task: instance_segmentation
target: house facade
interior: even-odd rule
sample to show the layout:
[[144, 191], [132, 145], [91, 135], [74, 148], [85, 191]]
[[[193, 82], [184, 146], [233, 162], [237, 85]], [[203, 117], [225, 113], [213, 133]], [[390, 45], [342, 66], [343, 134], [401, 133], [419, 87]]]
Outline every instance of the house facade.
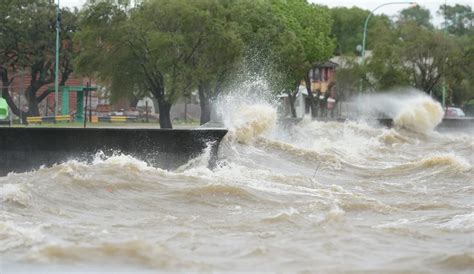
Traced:
[[335, 80], [336, 69], [339, 65], [332, 61], [328, 60], [328, 61], [321, 63], [316, 64], [308, 73], [311, 81], [311, 91], [316, 94], [319, 89], [323, 94], [327, 91], [330, 82]]

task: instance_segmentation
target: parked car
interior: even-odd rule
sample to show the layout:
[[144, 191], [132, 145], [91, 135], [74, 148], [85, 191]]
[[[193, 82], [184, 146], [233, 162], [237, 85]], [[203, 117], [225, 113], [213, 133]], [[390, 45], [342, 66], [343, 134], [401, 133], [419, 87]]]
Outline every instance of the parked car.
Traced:
[[462, 109], [454, 107], [447, 107], [445, 110], [445, 117], [450, 118], [454, 118], [465, 117], [465, 114]]

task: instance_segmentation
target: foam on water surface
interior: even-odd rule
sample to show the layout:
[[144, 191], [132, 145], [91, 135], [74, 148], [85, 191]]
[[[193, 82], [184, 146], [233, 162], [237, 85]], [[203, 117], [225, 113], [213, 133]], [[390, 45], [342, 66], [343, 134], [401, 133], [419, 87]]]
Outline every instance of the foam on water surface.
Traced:
[[430, 132], [440, 120], [439, 105], [426, 96], [407, 96], [388, 100], [383, 97], [377, 99], [397, 126], [393, 129], [375, 127], [364, 121], [340, 123], [305, 120], [286, 131], [277, 124], [277, 105], [270, 95], [250, 97], [250, 93], [265, 94], [268, 86], [261, 78], [255, 84], [243, 82], [242, 94], [221, 98], [217, 108], [223, 123], [231, 130], [219, 148], [219, 158], [214, 168], [209, 168], [210, 146], [177, 170], [169, 171], [154, 167], [147, 162], [119, 152], [109, 157], [99, 152], [91, 162], [75, 160], [25, 173], [13, 173], [0, 178], [0, 201], [3, 211], [0, 221], [0, 254], [11, 272], [18, 269], [39, 270], [52, 266], [60, 272], [68, 272], [72, 266], [84, 266], [87, 271], [115, 271], [123, 266], [136, 272], [177, 271], [218, 272], [234, 271], [329, 272], [408, 272], [415, 269], [425, 273], [442, 267], [443, 272], [464, 272], [472, 266], [471, 250], [473, 201], [472, 174], [474, 138], [469, 135], [456, 135]]

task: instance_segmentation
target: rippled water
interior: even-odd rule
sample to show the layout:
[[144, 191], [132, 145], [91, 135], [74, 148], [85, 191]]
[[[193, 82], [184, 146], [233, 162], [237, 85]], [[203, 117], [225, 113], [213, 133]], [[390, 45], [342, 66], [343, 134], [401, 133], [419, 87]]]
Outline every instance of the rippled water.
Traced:
[[[207, 272], [244, 271], [358, 273], [372, 272], [419, 273], [471, 273], [474, 268], [474, 186], [473, 182], [474, 138], [471, 132], [437, 132], [430, 129], [438, 123], [438, 109], [427, 103], [426, 112], [407, 109], [398, 114], [400, 127], [388, 129], [362, 122], [321, 122], [306, 120], [289, 128], [277, 125], [275, 108], [264, 104], [241, 106], [228, 120], [230, 132], [220, 146], [218, 167], [211, 171], [206, 166], [207, 152], [176, 171], [165, 171], [125, 155], [104, 158], [98, 155], [92, 164], [73, 161], [31, 172], [0, 177], [2, 213], [0, 224], [0, 249], [2, 272], [103, 271], [148, 272], [167, 271], [196, 271]], [[415, 119], [426, 121], [421, 129], [413, 128]]]

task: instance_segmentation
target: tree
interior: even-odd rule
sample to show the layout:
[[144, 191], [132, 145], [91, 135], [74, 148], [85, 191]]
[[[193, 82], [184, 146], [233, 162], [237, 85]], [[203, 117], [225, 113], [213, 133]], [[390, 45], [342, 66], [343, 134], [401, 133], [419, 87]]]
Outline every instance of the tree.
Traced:
[[445, 76], [445, 82], [448, 88], [447, 104], [462, 105], [470, 99], [474, 98], [474, 74], [471, 72], [474, 71], [474, 35], [466, 36], [457, 37], [454, 42], [457, 49], [451, 57], [453, 59], [451, 63], [456, 65], [450, 67]]
[[230, 5], [226, 5], [225, 1], [199, 1], [193, 3], [199, 9], [208, 12], [211, 17], [207, 25], [205, 42], [203, 46], [199, 48], [193, 58], [191, 64], [193, 72], [191, 74], [197, 85], [199, 95], [201, 110], [200, 125], [210, 122], [212, 109], [212, 103], [223, 90], [231, 75], [243, 57], [244, 43], [239, 31], [237, 23], [231, 21], [229, 11]]
[[414, 86], [428, 93], [432, 92], [434, 87], [438, 84], [442, 76], [446, 74], [452, 66], [456, 66], [456, 59], [451, 57], [456, 55], [456, 47], [452, 40], [447, 37], [441, 31], [430, 31], [422, 28], [410, 22], [401, 26], [401, 38], [403, 41], [403, 49], [404, 55], [401, 56], [409, 75]]
[[428, 28], [428, 29], [432, 29], [434, 28], [430, 21], [431, 19], [431, 15], [429, 10], [425, 8], [418, 5], [416, 5], [411, 7], [404, 9], [400, 12], [399, 21], [403, 22], [408, 21], [414, 21], [418, 26], [422, 26]]
[[407, 85], [410, 83], [405, 61], [401, 56], [406, 55], [403, 40], [400, 36], [400, 30], [391, 24], [383, 23], [379, 22], [371, 31], [379, 34], [373, 43], [373, 47], [372, 56], [365, 65], [365, 69], [371, 76], [364, 79], [365, 87], [371, 87], [380, 90], [384, 90], [399, 86]]
[[92, 73], [101, 81], [109, 86], [115, 97], [125, 95], [136, 90], [144, 89], [150, 92], [158, 101], [161, 128], [172, 128], [170, 116], [171, 105], [194, 84], [192, 75], [194, 58], [202, 49], [205, 45], [211, 19], [211, 15], [208, 11], [198, 8], [197, 1], [190, 2], [185, 0], [149, 0], [129, 9], [125, 9], [113, 2], [100, 2], [89, 6], [83, 13], [81, 27], [82, 29], [77, 38], [81, 46], [81, 53], [77, 60], [78, 69], [84, 73]]
[[280, 60], [278, 68], [282, 81], [282, 87], [288, 95], [293, 116], [296, 116], [294, 106], [294, 102], [302, 79], [304, 80], [307, 88], [311, 104], [312, 114], [316, 114], [311, 88], [311, 83], [309, 77], [309, 72], [314, 66], [318, 62], [326, 60], [330, 57], [334, 49], [334, 44], [331, 38], [329, 37], [331, 28], [331, 19], [328, 9], [318, 5], [310, 4], [305, 0], [289, 0], [285, 1], [274, 1], [273, 5], [276, 11], [277, 16], [281, 16], [287, 27], [291, 32], [288, 33], [288, 42], [279, 52]]
[[402, 85], [411, 85], [430, 94], [435, 92], [443, 77], [449, 74], [453, 68], [459, 66], [459, 48], [453, 40], [446, 36], [440, 31], [424, 27], [419, 25], [413, 20], [401, 21], [393, 27], [387, 26], [379, 30], [380, 35], [376, 41], [372, 57], [368, 59], [367, 65], [370, 76], [374, 79], [376, 87], [380, 89], [385, 89]]
[[[54, 82], [55, 76], [55, 47], [56, 21], [55, 6], [51, 1], [43, 0], [38, 1], [30, 0], [4, 0], [0, 5], [0, 76], [2, 83], [2, 95], [15, 115], [19, 116], [22, 111], [15, 104], [9, 92], [9, 87], [14, 78], [13, 74], [20, 70], [27, 70], [31, 76], [31, 80], [26, 90], [25, 94], [29, 107], [27, 112], [23, 112], [23, 117], [32, 116], [39, 116], [38, 104], [49, 95], [49, 91], [38, 94], [42, 87]], [[76, 29], [77, 12], [62, 8], [61, 15], [60, 71], [60, 86], [64, 85], [72, 71], [72, 62], [73, 50], [72, 37]]]
[[[335, 45], [334, 55], [360, 54], [356, 50], [357, 46], [362, 44], [364, 25], [366, 19], [370, 12], [366, 10], [356, 7], [349, 8], [341, 7], [338, 7], [330, 9], [330, 13], [332, 20], [331, 35], [335, 40]], [[381, 15], [373, 15], [368, 24], [368, 28], [369, 30], [381, 22], [387, 22], [389, 21], [388, 17]], [[378, 36], [380, 34], [368, 31], [368, 43], [366, 47], [368, 49], [372, 49], [372, 43]]]
[[473, 28], [474, 14], [471, 7], [467, 5], [461, 5], [457, 4], [453, 6], [447, 5], [441, 5], [438, 14], [442, 15], [445, 21], [444, 20], [443, 28], [452, 34], [459, 35], [473, 34]]

